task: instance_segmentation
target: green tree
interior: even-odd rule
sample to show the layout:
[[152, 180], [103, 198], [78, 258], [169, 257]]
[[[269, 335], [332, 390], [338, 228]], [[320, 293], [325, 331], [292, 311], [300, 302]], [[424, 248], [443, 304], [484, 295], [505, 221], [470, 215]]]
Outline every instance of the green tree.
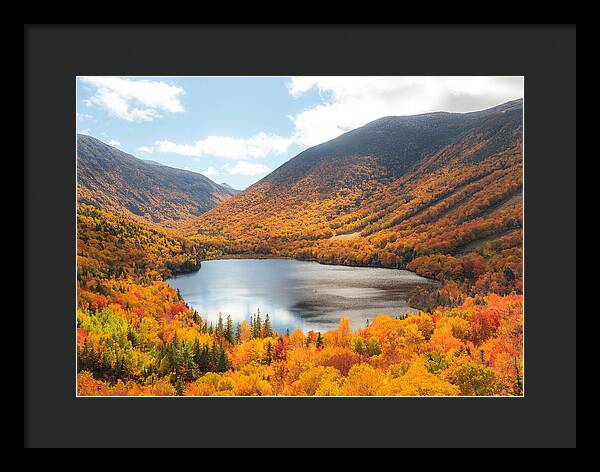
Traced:
[[371, 337], [368, 341], [366, 347], [366, 353], [369, 357], [374, 356], [381, 354], [381, 347], [379, 341], [376, 337]]
[[92, 371], [91, 367], [89, 364], [89, 346], [86, 338], [84, 341], [83, 348], [78, 351], [78, 362], [77, 366], [79, 371], [85, 370], [88, 371]]
[[176, 376], [174, 386], [177, 396], [181, 396], [185, 395], [185, 383], [182, 377], [183, 376]]
[[272, 363], [273, 357], [273, 347], [272, 342], [270, 339], [267, 343], [266, 350], [266, 361], [267, 365], [270, 365]]
[[262, 335], [262, 323], [260, 313], [260, 309], [258, 309], [256, 314], [254, 318], [254, 322], [252, 326], [252, 337], [255, 338], [260, 338]]
[[271, 337], [273, 333], [272, 334], [272, 329], [270, 319], [268, 314], [266, 314], [266, 316], [264, 326], [264, 336], [267, 337]]
[[211, 367], [211, 353], [208, 345], [206, 344], [200, 348], [196, 353], [196, 363], [198, 367], [199, 375], [201, 375], [209, 371]]
[[236, 343], [239, 343], [241, 339], [241, 333], [242, 327], [241, 329], [241, 325], [239, 322], [236, 324], [236, 328], [235, 339]]
[[436, 375], [445, 370], [449, 367], [449, 364], [445, 357], [442, 353], [436, 351], [426, 355], [424, 363], [425, 367], [428, 372]]
[[232, 319], [230, 315], [227, 316], [225, 331], [224, 337], [226, 341], [233, 345], [236, 341], [236, 338], [234, 330], [233, 325]]
[[366, 352], [366, 348], [362, 338], [356, 338], [353, 344], [352, 350], [356, 353], [360, 355], [364, 355]]
[[216, 334], [217, 338], [222, 339], [224, 334], [224, 329], [223, 318], [221, 313], [219, 313], [218, 321], [217, 323]]
[[216, 372], [226, 372], [231, 368], [231, 364], [224, 348], [222, 345], [219, 345], [218, 350], [216, 366]]
[[460, 389], [462, 395], [473, 396], [489, 396], [494, 395], [497, 391], [497, 376], [494, 370], [483, 365], [470, 362], [459, 367], [454, 374], [454, 380], [456, 384]]

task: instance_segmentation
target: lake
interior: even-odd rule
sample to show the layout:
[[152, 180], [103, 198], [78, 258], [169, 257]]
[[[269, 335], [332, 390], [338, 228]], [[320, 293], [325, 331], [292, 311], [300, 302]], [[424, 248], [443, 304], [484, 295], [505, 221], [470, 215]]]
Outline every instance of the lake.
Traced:
[[201, 269], [197, 272], [178, 276], [167, 281], [171, 286], [178, 288], [185, 301], [205, 319], [215, 322], [221, 312], [224, 319], [230, 314], [235, 323], [247, 320], [259, 309], [263, 320], [265, 315], [269, 314], [273, 328], [281, 333], [299, 327], [304, 331], [312, 330], [324, 332], [336, 328], [342, 315], [349, 318], [353, 330], [366, 325], [366, 321], [382, 313], [397, 316], [415, 310], [406, 303], [407, 292], [417, 285], [431, 284], [431, 281], [408, 271], [392, 269], [324, 265], [314, 262], [285, 259], [227, 259], [202, 262]]

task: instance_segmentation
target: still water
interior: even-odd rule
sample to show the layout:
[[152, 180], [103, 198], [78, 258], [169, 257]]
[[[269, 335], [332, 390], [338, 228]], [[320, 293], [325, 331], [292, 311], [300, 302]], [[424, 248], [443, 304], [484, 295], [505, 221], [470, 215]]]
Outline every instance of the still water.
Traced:
[[185, 301], [205, 319], [216, 321], [220, 312], [225, 317], [230, 314], [235, 323], [247, 320], [260, 309], [262, 319], [269, 314], [273, 328], [281, 332], [299, 327], [303, 330], [327, 331], [335, 328], [342, 316], [348, 317], [353, 330], [365, 325], [366, 320], [385, 312], [393, 317], [413, 310], [405, 300], [408, 291], [416, 285], [430, 284], [430, 281], [411, 272], [401, 270], [324, 265], [314, 262], [280, 259], [228, 259], [202, 262], [201, 269], [197, 272], [178, 276], [167, 281], [172, 286], [178, 288]]

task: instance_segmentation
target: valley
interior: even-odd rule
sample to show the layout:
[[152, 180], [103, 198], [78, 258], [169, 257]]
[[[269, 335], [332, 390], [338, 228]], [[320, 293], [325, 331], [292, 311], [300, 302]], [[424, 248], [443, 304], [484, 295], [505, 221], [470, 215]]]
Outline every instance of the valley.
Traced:
[[523, 391], [522, 367], [523, 215], [523, 102], [518, 100], [477, 112], [384, 117], [300, 153], [242, 192], [198, 174], [139, 159], [88, 136], [78, 135], [78, 312], [77, 317], [78, 395], [92, 395], [521, 395]]
[[[214, 257], [236, 254], [259, 254], [319, 261], [324, 263], [411, 269], [422, 275], [447, 280], [449, 271], [456, 273], [453, 279], [476, 278], [475, 284], [486, 285], [490, 277], [501, 286], [500, 293], [509, 293], [516, 288], [521, 274], [522, 183], [522, 101], [515, 101], [481, 112], [462, 114], [434, 114], [415, 117], [388, 117], [303, 152], [240, 194], [202, 215], [184, 222], [179, 228], [182, 233], [211, 250]], [[474, 247], [472, 255], [479, 256], [492, 246], [501, 248], [493, 260], [497, 267], [500, 259], [516, 276], [508, 280], [490, 266], [477, 275], [469, 273], [470, 258], [464, 248]], [[402, 140], [401, 153], [396, 150], [401, 136]]]

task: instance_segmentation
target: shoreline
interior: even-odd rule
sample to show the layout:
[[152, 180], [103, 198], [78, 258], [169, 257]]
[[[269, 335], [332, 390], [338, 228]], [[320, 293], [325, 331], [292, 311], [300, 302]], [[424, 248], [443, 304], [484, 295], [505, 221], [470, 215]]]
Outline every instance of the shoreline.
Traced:
[[201, 263], [205, 262], [223, 260], [241, 260], [245, 259], [252, 260], [265, 260], [269, 259], [292, 260], [303, 262], [315, 262], [322, 265], [363, 268], [374, 268], [390, 270], [400, 270], [412, 273], [435, 284], [442, 284], [439, 280], [430, 278], [420, 275], [415, 272], [405, 268], [394, 268], [390, 267], [366, 265], [352, 264], [342, 264], [323, 262], [313, 258], [309, 259], [303, 259], [287, 256], [279, 256], [271, 254], [225, 254], [221, 256], [209, 259], [201, 259]]

